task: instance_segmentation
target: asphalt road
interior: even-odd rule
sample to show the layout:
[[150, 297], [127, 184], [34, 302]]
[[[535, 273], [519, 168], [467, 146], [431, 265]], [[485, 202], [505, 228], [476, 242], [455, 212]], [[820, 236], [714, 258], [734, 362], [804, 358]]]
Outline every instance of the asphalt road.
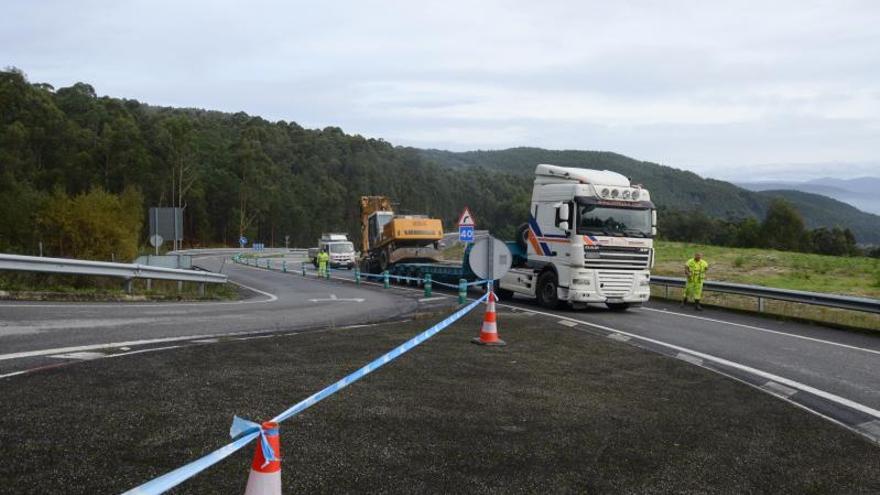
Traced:
[[[880, 451], [875, 445], [816, 416], [705, 369], [608, 339], [578, 332], [535, 314], [503, 308], [498, 312], [507, 346], [488, 348], [470, 344], [483, 318], [477, 309], [411, 351], [280, 425], [283, 493], [526, 494], [566, 493], [613, 494], [880, 494]], [[115, 359], [103, 359], [0, 381], [0, 494], [94, 494], [123, 492], [226, 445], [232, 415], [255, 420], [270, 418], [443, 319], [445, 312], [403, 322], [310, 332], [279, 333], [267, 338], [223, 339], [219, 342]], [[179, 494], [243, 494], [255, 442], [168, 492]]]
[[[100, 353], [139, 350], [145, 345], [170, 345], [176, 338], [220, 335], [234, 333], [267, 332], [308, 328], [340, 326], [399, 318], [418, 309], [420, 303], [416, 294], [378, 291], [335, 281], [323, 281], [236, 265], [226, 262], [222, 269], [233, 281], [260, 292], [249, 291], [246, 299], [240, 301], [180, 303], [31, 303], [13, 302], [0, 304], [0, 377], [24, 370], [98, 357]], [[221, 269], [222, 255], [197, 258], [196, 265], [215, 270]], [[95, 347], [109, 344], [109, 349]]]
[[712, 308], [696, 313], [691, 306], [681, 307], [677, 304], [655, 300], [644, 306], [621, 313], [598, 307], [581, 310], [545, 310], [529, 300], [517, 297], [507, 306], [550, 317], [559, 317], [558, 323], [580, 330], [598, 334], [670, 355], [744, 381], [858, 432], [880, 443], [880, 357], [880, 333], [843, 330], [815, 324], [783, 320]]
[[[419, 310], [420, 305], [454, 304], [454, 297], [448, 293], [431, 302], [420, 302], [420, 290], [397, 288], [387, 291], [365, 284], [359, 288], [350, 282], [319, 280], [226, 263], [224, 270], [232, 280], [263, 292], [243, 301], [226, 303], [104, 304], [36, 304], [8, 303], [0, 305], [0, 378], [26, 370], [100, 356], [108, 352], [140, 352], [142, 345], [122, 345], [134, 341], [153, 340], [152, 346], [175, 345], [167, 339], [246, 332], [266, 332], [346, 325], [398, 318]], [[742, 379], [744, 375], [757, 386], [845, 424], [880, 441], [880, 360], [880, 334], [851, 332], [815, 325], [777, 320], [717, 309], [696, 313], [692, 309], [657, 301], [621, 314], [598, 308], [584, 311], [546, 311], [530, 302], [516, 299], [511, 305], [535, 313], [543, 313], [576, 330], [589, 331], [657, 350], [705, 367], [711, 362], [717, 371]], [[197, 263], [208, 268], [219, 269], [221, 257], [201, 257]], [[111, 350], [88, 348], [113, 343]], [[351, 280], [351, 275], [343, 270], [336, 276]], [[829, 403], [838, 409], [829, 411]]]

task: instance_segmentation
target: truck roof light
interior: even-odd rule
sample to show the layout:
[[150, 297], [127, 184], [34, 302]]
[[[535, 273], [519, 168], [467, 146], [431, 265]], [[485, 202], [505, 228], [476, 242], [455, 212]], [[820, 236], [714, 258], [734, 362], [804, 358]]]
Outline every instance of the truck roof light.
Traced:
[[602, 188], [601, 194], [603, 197], [607, 197], [610, 195], [610, 191], [608, 188], [604, 188], [603, 190]]
[[631, 192], [630, 190], [624, 190], [622, 194], [622, 198], [625, 199], [629, 199]]
[[611, 197], [613, 198], [617, 198], [619, 195], [620, 191], [617, 189], [613, 189], [611, 192]]
[[631, 196], [632, 200], [638, 200], [640, 196], [640, 190], [638, 189], [633, 190], [633, 191]]

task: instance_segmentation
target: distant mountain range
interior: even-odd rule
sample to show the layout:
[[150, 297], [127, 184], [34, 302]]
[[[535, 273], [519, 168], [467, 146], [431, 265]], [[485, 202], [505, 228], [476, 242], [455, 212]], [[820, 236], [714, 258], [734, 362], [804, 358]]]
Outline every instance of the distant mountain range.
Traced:
[[875, 214], [880, 214], [880, 177], [861, 177], [852, 179], [824, 178], [807, 181], [770, 181], [736, 182], [737, 186], [753, 191], [782, 190], [791, 190], [823, 195], [851, 205], [863, 211]]
[[532, 176], [536, 164], [548, 163], [566, 166], [612, 170], [630, 177], [634, 182], [643, 184], [651, 190], [652, 198], [657, 206], [683, 210], [700, 210], [713, 217], [735, 219], [750, 217], [763, 218], [772, 199], [780, 197], [790, 201], [803, 216], [808, 227], [835, 227], [850, 228], [860, 243], [880, 244], [880, 216], [863, 211], [842, 201], [843, 196], [851, 201], [857, 196], [863, 201], [876, 201], [877, 194], [871, 192], [880, 190], [880, 179], [872, 178], [850, 181], [831, 179], [816, 181], [815, 187], [825, 188], [806, 191], [787, 190], [789, 186], [780, 184], [755, 191], [723, 181], [703, 178], [692, 172], [634, 159], [611, 152], [568, 150], [547, 150], [539, 148], [513, 148], [504, 150], [488, 151], [453, 152], [440, 150], [415, 150], [424, 158], [447, 167], [464, 169], [478, 167], [526, 176]]

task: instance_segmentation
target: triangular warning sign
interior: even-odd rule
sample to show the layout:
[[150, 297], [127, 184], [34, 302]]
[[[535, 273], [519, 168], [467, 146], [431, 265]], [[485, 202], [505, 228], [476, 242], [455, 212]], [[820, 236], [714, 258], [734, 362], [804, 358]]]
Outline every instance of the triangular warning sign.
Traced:
[[459, 219], [458, 224], [459, 227], [464, 226], [475, 226], [475, 222], [467, 206], [462, 213]]

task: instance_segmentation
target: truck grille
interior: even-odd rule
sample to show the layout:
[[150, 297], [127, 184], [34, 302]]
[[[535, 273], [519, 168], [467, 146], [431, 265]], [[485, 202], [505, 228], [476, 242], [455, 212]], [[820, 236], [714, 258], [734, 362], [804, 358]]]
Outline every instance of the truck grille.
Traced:
[[598, 274], [600, 292], [607, 297], [622, 297], [631, 292], [633, 284], [634, 276], [633, 272], [620, 272], [600, 271]]
[[641, 248], [602, 247], [598, 249], [591, 249], [585, 248], [585, 267], [593, 269], [634, 270], [643, 270], [649, 268], [651, 255], [650, 249]]

